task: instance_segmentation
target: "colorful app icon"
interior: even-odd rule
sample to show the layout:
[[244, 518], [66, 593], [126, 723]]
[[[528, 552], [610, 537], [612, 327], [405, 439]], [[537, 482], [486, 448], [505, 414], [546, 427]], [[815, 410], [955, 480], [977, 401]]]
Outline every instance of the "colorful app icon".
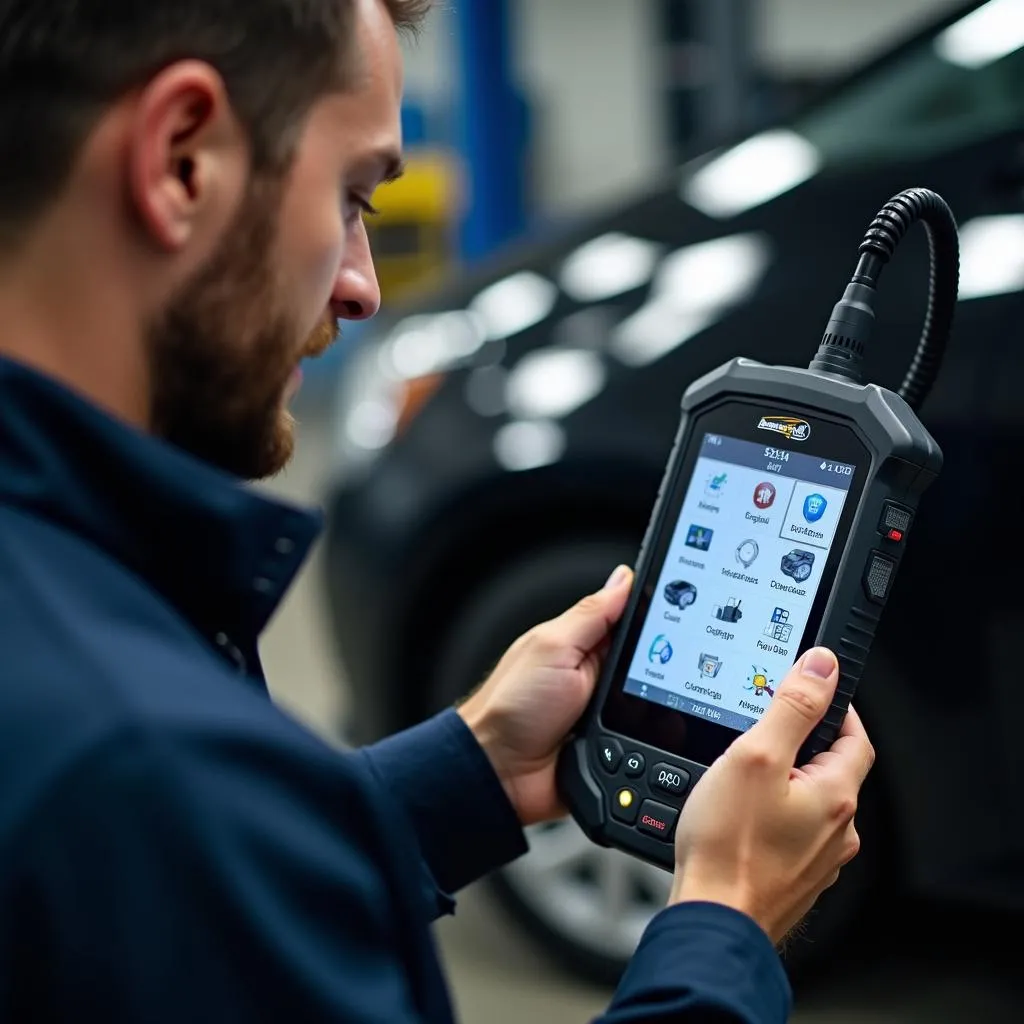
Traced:
[[667, 638], [660, 634], [655, 637], [650, 646], [648, 656], [650, 662], [655, 663], [666, 664], [671, 658], [673, 654], [673, 649]]
[[770, 622], [763, 631], [764, 635], [781, 643], [789, 643], [793, 627], [789, 622], [789, 610], [777, 606], [772, 613]]
[[710, 545], [714, 531], [708, 528], [694, 524], [689, 527], [685, 545], [703, 551], [707, 551]]
[[712, 474], [708, 479], [705, 486], [705, 493], [708, 498], [715, 499], [719, 499], [727, 481], [727, 472]]
[[776, 488], [770, 481], [763, 481], [756, 486], [754, 493], [753, 500], [756, 507], [763, 510], [769, 508], [774, 502], [776, 495]]
[[813, 493], [806, 497], [803, 504], [803, 515], [806, 521], [813, 523], [817, 522], [821, 519], [825, 512], [828, 504], [824, 496], [818, 493]]
[[753, 665], [751, 673], [748, 673], [746, 689], [754, 691], [754, 696], [761, 697], [767, 694], [769, 697], [774, 696], [774, 680], [770, 678], [766, 669], [761, 666]]
[[714, 678], [718, 675], [722, 665], [721, 659], [705, 653], [701, 653], [698, 662], [698, 666], [701, 676], [707, 678]]

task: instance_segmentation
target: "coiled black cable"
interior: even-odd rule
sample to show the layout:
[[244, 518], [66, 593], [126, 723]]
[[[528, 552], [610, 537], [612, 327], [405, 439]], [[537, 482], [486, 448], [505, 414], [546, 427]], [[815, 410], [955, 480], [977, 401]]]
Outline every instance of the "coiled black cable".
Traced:
[[959, 242], [956, 221], [947, 203], [934, 191], [924, 188], [911, 188], [893, 196], [879, 211], [871, 223], [859, 247], [859, 261], [842, 299], [836, 306], [810, 368], [859, 383], [864, 346], [874, 321], [874, 295], [881, 273], [909, 228], [918, 221], [924, 224], [928, 238], [930, 259], [928, 301], [922, 331], [912, 361], [898, 392], [913, 409], [919, 408], [931, 389], [942, 361], [953, 322], [959, 287]]

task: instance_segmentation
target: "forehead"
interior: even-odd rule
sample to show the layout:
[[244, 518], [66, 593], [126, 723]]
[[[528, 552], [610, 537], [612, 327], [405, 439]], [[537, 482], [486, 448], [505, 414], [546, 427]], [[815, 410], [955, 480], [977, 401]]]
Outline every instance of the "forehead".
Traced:
[[399, 161], [401, 149], [401, 97], [403, 85], [403, 60], [397, 32], [380, 0], [362, 0], [357, 5], [356, 41], [352, 51], [359, 64], [345, 90], [324, 95], [314, 106], [307, 125], [304, 147], [314, 161], [340, 158], [347, 167], [375, 178], [374, 184], [394, 173]]

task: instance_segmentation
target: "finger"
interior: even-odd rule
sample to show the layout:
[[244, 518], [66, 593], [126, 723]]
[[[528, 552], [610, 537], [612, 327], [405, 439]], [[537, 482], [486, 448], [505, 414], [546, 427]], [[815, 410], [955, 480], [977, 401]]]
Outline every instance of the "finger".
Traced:
[[764, 744], [792, 764], [806, 739], [825, 714], [834, 694], [838, 679], [838, 664], [835, 655], [826, 648], [811, 648], [793, 667], [780, 684], [763, 716], [747, 733], [750, 738]]
[[602, 589], [585, 597], [565, 612], [548, 623], [545, 630], [549, 638], [555, 640], [559, 645], [576, 649], [581, 655], [586, 656], [607, 638], [610, 631], [622, 615], [628, 599], [633, 578], [632, 569], [623, 565], [615, 569]]
[[823, 771], [837, 781], [853, 780], [858, 789], [862, 786], [875, 761], [875, 752], [860, 718], [852, 705], [848, 710], [839, 736], [829, 749], [817, 755], [806, 767], [816, 765], [815, 772]]

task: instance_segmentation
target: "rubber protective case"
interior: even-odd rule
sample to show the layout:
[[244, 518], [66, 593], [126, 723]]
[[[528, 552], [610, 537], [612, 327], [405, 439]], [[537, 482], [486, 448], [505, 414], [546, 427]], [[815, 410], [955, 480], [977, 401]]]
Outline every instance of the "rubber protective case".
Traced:
[[[870, 467], [815, 639], [801, 647], [824, 645], [837, 653], [840, 676], [834, 702], [801, 751], [800, 764], [829, 747], [837, 735], [862, 675], [885, 602], [872, 597], [868, 574], [881, 547], [892, 563], [887, 597], [905, 545], [884, 545], [878, 531], [884, 503], [892, 502], [915, 514], [920, 498], [942, 468], [941, 450], [903, 398], [876, 385], [855, 385], [805, 369], [767, 365], [738, 357], [695, 381], [682, 397], [682, 418], [636, 563], [636, 581], [647, 578], [658, 532], [675, 525], [662, 523], [669, 497], [678, 489], [677, 475], [692, 444], [700, 442], [694, 433], [694, 422], [702, 413], [731, 399], [764, 401], [766, 412], [782, 410], [796, 415], [823, 416], [846, 425], [870, 453]], [[612, 813], [613, 797], [626, 785], [636, 793], [636, 804], [655, 799], [666, 808], [681, 809], [687, 795], [707, 767], [605, 727], [601, 713], [621, 659], [633, 652], [624, 650], [629, 626], [640, 598], [640, 587], [636, 585], [617, 628], [595, 694], [560, 756], [557, 777], [561, 798], [587, 836], [598, 845], [619, 847], [645, 860], [672, 869], [674, 823], [661, 837], [649, 834]], [[608, 739], [641, 756], [641, 766], [667, 765], [684, 777], [684, 792], [673, 796], [655, 788], [652, 779], [637, 773], [631, 778], [598, 763], [599, 749]], [[681, 714], [666, 707], [665, 715]]]

